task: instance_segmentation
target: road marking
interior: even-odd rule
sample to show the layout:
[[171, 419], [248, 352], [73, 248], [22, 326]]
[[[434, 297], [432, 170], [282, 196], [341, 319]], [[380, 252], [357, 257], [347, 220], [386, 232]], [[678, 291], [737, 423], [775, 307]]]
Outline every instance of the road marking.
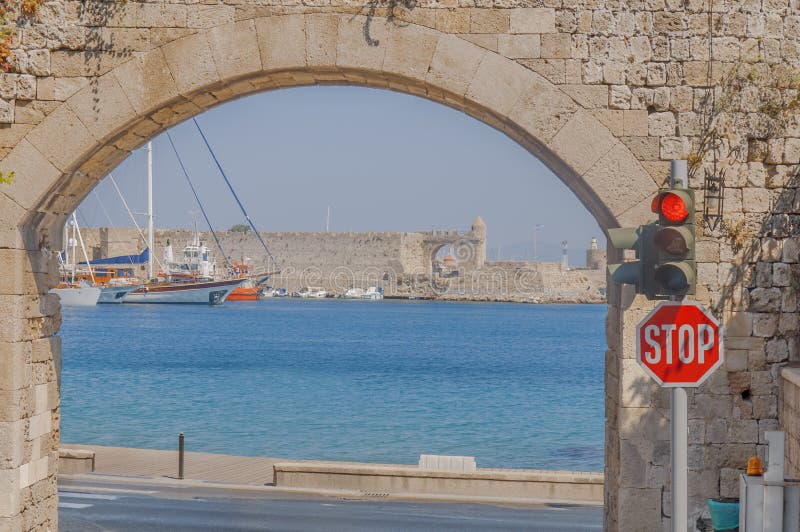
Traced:
[[91, 493], [73, 492], [66, 492], [62, 491], [58, 493], [60, 497], [73, 498], [89, 499], [104, 500], [117, 500], [119, 497], [115, 495], [107, 495]]
[[70, 502], [59, 502], [58, 505], [59, 508], [72, 509], [83, 509], [88, 508], [94, 506], [91, 504], [69, 503]]
[[80, 492], [103, 493], [130, 494], [151, 494], [160, 493], [156, 490], [143, 490], [131, 489], [109, 488], [88, 485], [84, 486], [68, 486], [74, 489], [83, 490]]

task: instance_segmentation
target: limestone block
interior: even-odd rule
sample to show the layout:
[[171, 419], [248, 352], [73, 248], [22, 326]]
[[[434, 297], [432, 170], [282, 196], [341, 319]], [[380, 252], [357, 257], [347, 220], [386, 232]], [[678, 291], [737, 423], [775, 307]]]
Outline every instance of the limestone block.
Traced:
[[742, 312], [734, 312], [726, 319], [724, 324], [726, 337], [749, 337], [752, 332], [752, 316], [750, 313]]
[[[581, 174], [592, 168], [594, 164], [618, 143], [611, 133], [586, 111], [578, 111], [560, 130], [549, 144], [555, 153], [559, 155], [564, 162], [573, 168], [576, 173]], [[576, 142], [576, 139], [591, 139], [591, 142]]]
[[621, 395], [621, 403], [627, 407], [649, 407], [653, 406], [655, 393], [658, 391], [658, 385], [641, 367], [635, 359], [623, 359], [620, 377]]
[[670, 112], [662, 112], [660, 113], [653, 113], [649, 115], [648, 122], [649, 134], [655, 136], [674, 136], [676, 131], [676, 122], [674, 114]]
[[496, 54], [486, 53], [483, 58], [466, 92], [466, 98], [471, 100], [493, 111], [504, 115], [508, 114], [524, 90], [539, 78], [534, 73], [522, 66]]
[[112, 136], [137, 116], [126, 95], [114, 74], [110, 73], [101, 77], [93, 84], [84, 88], [67, 100], [67, 104], [95, 139], [104, 139]]
[[486, 52], [478, 47], [457, 37], [449, 35], [443, 35], [439, 40], [431, 61], [430, 69], [426, 78], [426, 82], [458, 95], [465, 94], [470, 82], [473, 78]]
[[500, 54], [511, 59], [526, 58], [539, 58], [541, 54], [541, 41], [539, 35], [511, 35], [506, 34], [498, 36], [498, 50]]
[[504, 34], [509, 32], [510, 22], [510, 17], [506, 10], [486, 9], [470, 9], [470, 28], [469, 32], [473, 34]]
[[224, 80], [259, 72], [262, 68], [259, 46], [254, 23], [251, 19], [240, 22], [227, 24], [215, 27], [208, 32], [208, 41], [217, 71]]
[[629, 109], [631, 100], [631, 89], [626, 85], [614, 85], [610, 87], [609, 100], [609, 107], [613, 109]]
[[750, 291], [750, 310], [757, 312], [780, 312], [781, 296], [781, 290], [778, 288], [756, 288]]
[[782, 247], [783, 241], [772, 238], [763, 238], [761, 246], [761, 260], [767, 262], [775, 262], [780, 261], [782, 253]]
[[173, 77], [179, 92], [184, 95], [189, 95], [204, 87], [219, 81], [220, 77], [216, 68], [206, 34], [200, 33], [178, 39], [166, 44], [162, 48], [166, 63]]
[[[545, 58], [566, 59], [571, 57], [572, 49], [571, 35], [567, 34], [546, 34], [541, 36], [541, 57]], [[624, 77], [621, 82], [624, 82]]]
[[538, 140], [544, 144], [548, 143], [569, 120], [579, 108], [573, 100], [547, 82], [541, 79], [535, 79], [532, 83], [521, 95], [509, 113], [509, 118]]
[[323, 66], [332, 67], [336, 65], [336, 59], [339, 25], [339, 17], [334, 15], [307, 15], [305, 24], [307, 63], [310, 66]]
[[431, 30], [417, 26], [410, 25], [395, 28], [386, 39], [386, 50], [383, 65], [383, 71], [408, 77], [414, 80], [421, 80], [425, 78], [430, 68], [432, 58], [438, 44], [439, 34]]
[[753, 334], [758, 337], [773, 337], [776, 331], [779, 319], [778, 315], [760, 313], [754, 314], [753, 329]]
[[15, 468], [9, 469], [0, 469], [0, 518], [10, 518], [16, 516], [20, 511], [20, 506], [21, 502], [20, 497], [19, 474], [19, 469]]
[[234, 22], [234, 15], [235, 9], [233, 6], [219, 5], [206, 5], [200, 4], [192, 6], [192, 8], [187, 10], [187, 26], [190, 28], [209, 28]]
[[511, 10], [510, 23], [510, 32], [516, 34], [533, 34], [556, 33], [555, 18], [555, 10], [551, 8], [519, 8]]
[[179, 95], [178, 89], [162, 51], [158, 49], [144, 54], [135, 54], [132, 59], [114, 70], [114, 74], [136, 112], [141, 115], [148, 113], [173, 98]]
[[661, 506], [661, 488], [621, 488], [618, 493], [619, 501], [619, 507], [625, 511], [620, 511], [618, 527], [619, 530], [634, 531], [656, 531], [662, 529], [661, 518], [662, 513]]
[[770, 209], [770, 194], [767, 189], [761, 188], [745, 187], [742, 191], [743, 196], [742, 203], [744, 212], [767, 213]]
[[[65, 147], [75, 147], [75, 152], [63, 155], [60, 150], [50, 150], [52, 158], [61, 161], [65, 158], [80, 152], [86, 145], [79, 140], [65, 135], [74, 131], [82, 135], [85, 130], [82, 125], [76, 124], [78, 120], [72, 117], [69, 125], [75, 125], [74, 129], [68, 125], [60, 132], [60, 136], [53, 131], [49, 131], [38, 136], [34, 136], [35, 131], [30, 134], [31, 142], [23, 139], [0, 163], [0, 171], [7, 173], [12, 171], [16, 172], [16, 182], [9, 185], [4, 185], [4, 193], [8, 194], [17, 204], [29, 209], [35, 205], [55, 181], [61, 176], [61, 172], [49, 161], [31, 144], [35, 139], [47, 146], [46, 142], [52, 138], [54, 143], [48, 146], [59, 146], [68, 151]], [[1, 213], [0, 220], [7, 222], [12, 222], [6, 218], [7, 213]], [[15, 222], [21, 223], [22, 219]]]
[[[595, 193], [602, 199], [605, 206], [616, 216], [620, 215], [633, 208], [642, 201], [650, 199], [657, 189], [653, 181], [637, 160], [624, 144], [617, 142], [610, 151], [593, 164], [591, 168], [584, 173], [583, 177]], [[618, 187], [620, 176], [625, 176], [626, 180], [630, 185], [623, 188]]]
[[[386, 46], [379, 45], [388, 38], [389, 25], [382, 19], [375, 18], [368, 26], [369, 30], [370, 42], [365, 39], [365, 30], [368, 18], [360, 16], [355, 17], [347, 16], [339, 19], [337, 54], [337, 66], [378, 71], [382, 68]], [[293, 34], [298, 38], [297, 22], [290, 24], [287, 21], [284, 33]], [[294, 56], [282, 61], [284, 63], [297, 60]], [[264, 60], [265, 67], [269, 64]]]

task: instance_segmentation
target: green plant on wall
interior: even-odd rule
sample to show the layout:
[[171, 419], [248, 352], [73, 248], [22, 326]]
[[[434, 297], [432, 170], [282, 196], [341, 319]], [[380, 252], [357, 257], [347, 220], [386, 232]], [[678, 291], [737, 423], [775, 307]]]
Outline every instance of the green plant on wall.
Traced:
[[12, 170], [12, 172], [6, 173], [0, 172], [0, 184], [10, 184], [15, 182], [15, 174]]

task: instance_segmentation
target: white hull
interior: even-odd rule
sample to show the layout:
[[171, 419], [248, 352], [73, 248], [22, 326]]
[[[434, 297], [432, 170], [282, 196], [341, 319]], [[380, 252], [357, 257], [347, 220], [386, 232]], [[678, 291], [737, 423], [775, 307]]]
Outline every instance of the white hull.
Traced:
[[60, 288], [52, 289], [48, 292], [59, 296], [62, 306], [94, 306], [97, 304], [101, 294], [101, 289], [97, 287], [87, 287], [76, 288]]
[[207, 304], [214, 305], [223, 303], [230, 292], [240, 284], [241, 279], [233, 282], [200, 284], [192, 287], [177, 285], [173, 288], [161, 288], [157, 290], [148, 290], [146, 286], [139, 290], [132, 292], [125, 297], [124, 303], [143, 304]]
[[103, 287], [98, 302], [98, 303], [105, 304], [119, 304], [124, 302], [129, 294], [141, 286], [123, 286], [121, 287]]

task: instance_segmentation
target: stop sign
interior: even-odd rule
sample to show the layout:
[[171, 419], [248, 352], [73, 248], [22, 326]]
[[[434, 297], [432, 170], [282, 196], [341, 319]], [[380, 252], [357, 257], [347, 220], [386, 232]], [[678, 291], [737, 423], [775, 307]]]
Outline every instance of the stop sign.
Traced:
[[636, 327], [637, 361], [651, 377], [664, 387], [697, 387], [723, 363], [722, 329], [716, 319], [705, 308], [694, 302], [662, 302]]

